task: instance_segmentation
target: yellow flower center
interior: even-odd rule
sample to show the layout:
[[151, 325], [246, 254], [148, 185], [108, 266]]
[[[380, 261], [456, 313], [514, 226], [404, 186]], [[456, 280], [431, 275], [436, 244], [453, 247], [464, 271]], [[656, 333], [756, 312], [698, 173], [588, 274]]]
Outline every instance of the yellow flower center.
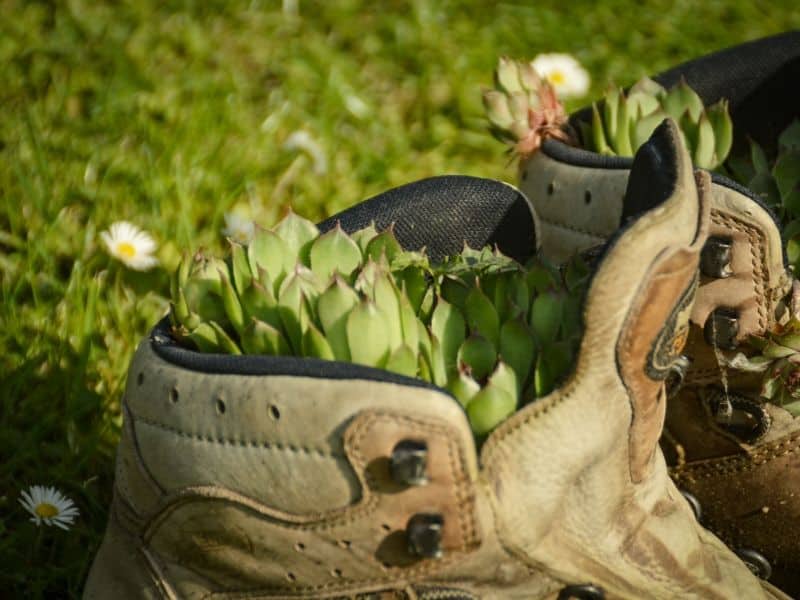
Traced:
[[552, 84], [557, 85], [565, 83], [566, 78], [563, 72], [559, 71], [554, 71], [548, 75], [548, 79]]
[[132, 258], [137, 254], [135, 246], [128, 242], [119, 242], [117, 245], [117, 252], [122, 256], [126, 258]]
[[35, 512], [37, 516], [44, 519], [56, 517], [59, 513], [58, 508], [53, 505], [49, 503], [44, 502], [39, 504], [35, 508]]

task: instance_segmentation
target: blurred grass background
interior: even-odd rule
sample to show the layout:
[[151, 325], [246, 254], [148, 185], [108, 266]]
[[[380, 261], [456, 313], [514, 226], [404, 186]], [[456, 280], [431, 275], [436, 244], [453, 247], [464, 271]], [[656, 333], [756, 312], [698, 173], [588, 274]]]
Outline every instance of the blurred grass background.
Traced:
[[[120, 425], [119, 403], [128, 362], [136, 344], [166, 309], [167, 275], [181, 251], [202, 246], [221, 249], [224, 212], [244, 205], [262, 225], [272, 225], [287, 206], [316, 221], [389, 187], [436, 174], [461, 173], [515, 180], [503, 147], [486, 135], [480, 99], [499, 54], [522, 58], [553, 51], [572, 53], [594, 77], [591, 98], [612, 81], [621, 85], [716, 49], [800, 26], [795, 0], [678, 2], [573, 1], [501, 2], [430, 0], [368, 2], [360, 0], [308, 1], [50, 1], [0, 0], [0, 505], [0, 596], [9, 598], [78, 597], [91, 560], [101, 538], [111, 496], [114, 449]], [[97, 233], [125, 218], [155, 235], [164, 267], [145, 274], [128, 271], [105, 255]], [[19, 491], [32, 484], [55, 485], [75, 500], [82, 514], [70, 532], [34, 526], [18, 503]], [[327, 163], [325, 171], [307, 153], [283, 146], [296, 131], [304, 131], [320, 146]]]

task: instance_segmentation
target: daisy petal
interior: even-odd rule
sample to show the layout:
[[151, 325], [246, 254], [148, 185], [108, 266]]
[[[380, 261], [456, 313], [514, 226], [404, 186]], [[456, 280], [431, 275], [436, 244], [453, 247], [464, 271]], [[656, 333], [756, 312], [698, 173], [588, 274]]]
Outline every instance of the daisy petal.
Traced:
[[159, 264], [157, 258], [153, 255], [157, 246], [155, 241], [150, 234], [140, 229], [127, 221], [120, 221], [112, 224], [107, 231], [101, 232], [100, 236], [109, 254], [130, 268], [136, 270], [147, 270]]

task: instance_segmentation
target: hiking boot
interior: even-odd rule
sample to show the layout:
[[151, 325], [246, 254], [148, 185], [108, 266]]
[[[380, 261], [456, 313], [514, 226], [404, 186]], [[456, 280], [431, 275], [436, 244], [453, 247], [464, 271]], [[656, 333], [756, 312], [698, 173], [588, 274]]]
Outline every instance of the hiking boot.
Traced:
[[[797, 312], [797, 292], [793, 293], [793, 277], [786, 267], [779, 226], [773, 214], [758, 195], [722, 176], [711, 173], [709, 237], [701, 253], [697, 298], [692, 313], [684, 368], [676, 370], [676, 380], [683, 379], [679, 392], [668, 400], [663, 448], [677, 484], [686, 492], [702, 515], [702, 522], [740, 554], [754, 570], [794, 596], [800, 593], [800, 421], [781, 407], [760, 397], [761, 377], [725, 368], [723, 359], [732, 357], [750, 335], [762, 336]], [[578, 252], [588, 252], [616, 234], [624, 208], [623, 198], [633, 163], [631, 159], [602, 156], [549, 139], [541, 150], [521, 165], [521, 187], [533, 203], [540, 220], [541, 253], [558, 263]], [[655, 78], [667, 87], [684, 77], [708, 106], [723, 96], [729, 98], [737, 145], [741, 148], [749, 137], [768, 147], [775, 145], [779, 133], [800, 114], [791, 89], [800, 75], [800, 33], [794, 32], [740, 46], [687, 63]], [[669, 177], [669, 173], [653, 173], [654, 181]]]
[[[658, 443], [665, 409], [663, 380], [681, 348], [694, 295], [698, 257], [708, 231], [708, 177], [695, 179], [674, 125], [666, 123], [639, 153], [624, 204], [627, 226], [600, 258], [584, 304], [585, 331], [573, 373], [556, 391], [522, 408], [492, 433], [478, 450], [461, 403], [443, 390], [418, 380], [352, 364], [291, 357], [211, 355], [178, 347], [165, 321], [138, 347], [123, 401], [124, 420], [109, 527], [86, 586], [86, 598], [298, 598], [417, 599], [786, 598], [756, 577], [723, 543], [697, 523], [692, 509], [669, 478]], [[396, 237], [408, 248], [429, 247], [435, 256], [458, 252], [465, 240], [478, 247], [494, 239], [521, 260], [533, 252], [535, 225], [524, 198], [508, 185], [469, 178], [447, 177], [412, 184], [342, 213], [338, 220], [349, 231], [372, 221], [396, 220]], [[665, 164], [672, 175], [661, 187], [642, 188]]]

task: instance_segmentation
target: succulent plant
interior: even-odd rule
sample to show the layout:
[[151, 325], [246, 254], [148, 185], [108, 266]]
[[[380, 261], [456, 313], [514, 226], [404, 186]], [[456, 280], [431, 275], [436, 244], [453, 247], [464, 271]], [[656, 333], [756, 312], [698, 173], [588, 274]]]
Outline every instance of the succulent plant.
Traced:
[[734, 178], [763, 198], [766, 204], [774, 210], [780, 220], [782, 236], [785, 242], [789, 262], [793, 265], [796, 273], [800, 267], [800, 121], [796, 120], [778, 136], [777, 155], [770, 161], [766, 152], [756, 143], [751, 141], [749, 161], [738, 157], [729, 161], [729, 166]]
[[494, 74], [495, 89], [484, 91], [483, 100], [487, 116], [490, 122], [490, 130], [497, 139], [512, 146], [514, 152], [522, 156], [528, 156], [537, 150], [544, 139], [550, 137], [574, 144], [574, 138], [568, 125], [566, 113], [563, 106], [558, 100], [554, 87], [537, 73], [532, 64], [501, 57]]
[[757, 353], [749, 357], [742, 353], [738, 353], [728, 361], [729, 366], [737, 370], [747, 372], [762, 373], [761, 396], [784, 408], [794, 416], [800, 416], [800, 320], [795, 316], [787, 324], [779, 326], [765, 337], [756, 337], [749, 340], [751, 346], [756, 349]]
[[638, 148], [648, 139], [656, 127], [667, 117], [672, 117], [678, 124], [695, 166], [708, 169], [717, 168], [726, 158], [732, 146], [732, 122], [728, 112], [727, 102], [724, 98], [707, 109], [695, 91], [683, 80], [669, 90], [649, 78], [643, 78], [626, 92], [613, 86], [607, 91], [600, 106], [593, 104], [591, 125], [587, 124], [582, 133], [584, 141], [591, 149], [599, 153], [610, 155], [633, 156]]
[[447, 390], [464, 405], [474, 432], [481, 437], [516, 410], [519, 403], [547, 394], [569, 369], [579, 339], [580, 301], [588, 270], [582, 262], [574, 262], [562, 273], [538, 261], [525, 267], [495, 250], [468, 248], [434, 266], [422, 252], [403, 251], [391, 228], [379, 232], [372, 226], [349, 235], [338, 227], [321, 234], [313, 224], [291, 213], [273, 229], [258, 229], [247, 247], [230, 240], [230, 255], [226, 261], [199, 253], [186, 257], [173, 277], [171, 315], [173, 335], [182, 342], [206, 353], [292, 355], [357, 363], [427, 380]]

